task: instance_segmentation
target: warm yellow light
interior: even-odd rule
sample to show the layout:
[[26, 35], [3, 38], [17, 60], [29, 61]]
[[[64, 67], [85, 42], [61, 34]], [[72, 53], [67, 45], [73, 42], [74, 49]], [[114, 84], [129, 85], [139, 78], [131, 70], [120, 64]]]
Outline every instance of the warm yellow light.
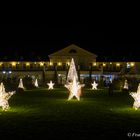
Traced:
[[103, 64], [104, 68], [106, 65], [104, 62]]
[[60, 62], [58, 62], [58, 66], [61, 66], [63, 64]]
[[16, 66], [16, 62], [12, 62], [12, 64], [11, 62], [12, 66]]
[[112, 62], [109, 63], [112, 64]]
[[43, 66], [45, 64], [42, 62], [40, 62], [40, 66]]
[[0, 62], [0, 66], [4, 63]]
[[119, 68], [120, 64], [121, 63], [116, 63], [116, 67], [117, 65]]
[[94, 65], [95, 66], [96, 66], [96, 62], [92, 64]]
[[132, 63], [130, 63], [131, 67], [133, 67], [135, 65], [132, 61]]
[[28, 62], [27, 61], [26, 66], [29, 66], [31, 64]]
[[52, 64], [54, 63], [50, 62], [50, 66], [54, 65]]
[[67, 65], [70, 65], [70, 62], [67, 62]]

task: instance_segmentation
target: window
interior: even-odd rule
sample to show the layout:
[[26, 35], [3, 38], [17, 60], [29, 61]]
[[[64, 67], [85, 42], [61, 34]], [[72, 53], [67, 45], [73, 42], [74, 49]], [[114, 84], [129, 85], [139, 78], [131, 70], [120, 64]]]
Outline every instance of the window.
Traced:
[[74, 49], [72, 49], [68, 52], [71, 53], [76, 53], [78, 52]]

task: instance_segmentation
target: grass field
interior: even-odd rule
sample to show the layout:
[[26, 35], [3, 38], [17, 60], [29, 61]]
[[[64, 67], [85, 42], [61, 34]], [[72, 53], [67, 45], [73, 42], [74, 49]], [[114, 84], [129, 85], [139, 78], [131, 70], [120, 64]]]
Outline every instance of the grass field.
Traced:
[[80, 101], [73, 99], [69, 101], [67, 100], [68, 96], [68, 92], [65, 88], [55, 89], [51, 91], [44, 88], [41, 88], [33, 90], [28, 90], [22, 93], [17, 93], [9, 100], [10, 108], [8, 111], [4, 112], [0, 109], [0, 139], [4, 138], [9, 139], [35, 139], [59, 138], [59, 139], [63, 138], [67, 139], [72, 138], [84, 139], [99, 138], [127, 138], [129, 133], [129, 135], [134, 133], [139, 134], [140, 132], [140, 110], [135, 111], [132, 107], [133, 105], [133, 98], [129, 95], [122, 92], [116, 91], [112, 97], [109, 97], [108, 94], [107, 89], [101, 90], [93, 91], [89, 89], [84, 89]]

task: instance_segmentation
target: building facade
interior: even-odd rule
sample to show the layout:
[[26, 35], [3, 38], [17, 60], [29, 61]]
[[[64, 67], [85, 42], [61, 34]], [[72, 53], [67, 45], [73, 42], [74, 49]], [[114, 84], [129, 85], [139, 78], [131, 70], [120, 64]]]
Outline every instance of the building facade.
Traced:
[[102, 76], [103, 77], [108, 80], [112, 80], [116, 77], [123, 75], [131, 77], [140, 77], [140, 62], [97, 62], [96, 59], [97, 55], [96, 55], [81, 48], [73, 44], [59, 51], [49, 55], [49, 57], [50, 61], [30, 62], [21, 61], [18, 62], [16, 61], [0, 62], [0, 79], [6, 78], [8, 77], [12, 78], [13, 77], [17, 77], [21, 78], [28, 75], [29, 76], [35, 78], [39, 78], [40, 82], [45, 80], [46, 81], [53, 80], [57, 82], [59, 84], [64, 84], [66, 80], [66, 76], [68, 71], [71, 59], [72, 58], [74, 58], [76, 65], [76, 66], [80, 81], [82, 82], [86, 79], [93, 79], [100, 80]]

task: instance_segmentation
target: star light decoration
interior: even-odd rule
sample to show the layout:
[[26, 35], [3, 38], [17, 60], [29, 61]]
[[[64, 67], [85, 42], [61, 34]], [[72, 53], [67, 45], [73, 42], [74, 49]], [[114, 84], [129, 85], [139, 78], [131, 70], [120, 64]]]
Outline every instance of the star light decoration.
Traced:
[[24, 89], [23, 82], [21, 78], [19, 82], [18, 88], [20, 88]]
[[5, 111], [9, 109], [9, 105], [8, 101], [11, 97], [14, 93], [15, 95], [15, 91], [9, 92], [5, 92], [5, 88], [2, 82], [0, 85], [0, 108], [1, 106], [3, 111], [4, 110]]
[[95, 90], [93, 89], [97, 90], [97, 88], [98, 84], [94, 81], [91, 85], [92, 85], [92, 89]]
[[81, 92], [81, 88], [85, 86], [84, 84], [80, 84], [78, 81], [78, 78], [76, 70], [75, 65], [73, 58], [72, 58], [68, 74], [67, 79], [67, 84], [65, 84], [65, 86], [69, 91], [70, 92], [69, 95], [68, 100], [70, 100], [74, 97], [76, 97], [78, 101], [80, 100]]
[[49, 91], [51, 89], [55, 89], [53, 87], [55, 83], [52, 83], [52, 81], [49, 81], [51, 82], [46, 84], [50, 87], [48, 87]]
[[39, 87], [38, 84], [38, 80], [36, 78], [34, 85], [36, 86], [34, 87]]
[[130, 94], [134, 99], [133, 107], [136, 111], [139, 107], [140, 109], [140, 82], [137, 90], [137, 92], [131, 92]]

